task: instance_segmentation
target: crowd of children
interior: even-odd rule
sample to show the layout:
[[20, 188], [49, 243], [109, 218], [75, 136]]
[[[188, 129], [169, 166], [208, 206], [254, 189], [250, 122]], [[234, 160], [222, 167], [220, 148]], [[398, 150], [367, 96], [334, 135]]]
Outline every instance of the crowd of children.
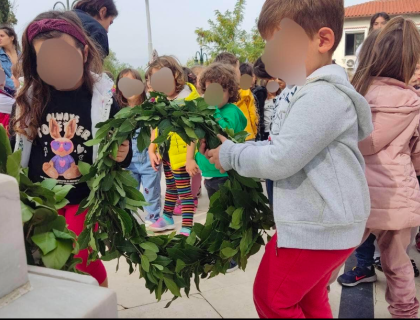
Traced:
[[[58, 212], [65, 217], [69, 228], [79, 235], [83, 230], [86, 213], [76, 215], [80, 203], [89, 193], [88, 185], [80, 182], [79, 160], [93, 164], [97, 157], [98, 147], [87, 147], [83, 144], [95, 136], [97, 123], [105, 121], [125, 107], [134, 107], [143, 103], [154, 89], [153, 76], [165, 67], [171, 71], [174, 80], [173, 91], [166, 95], [171, 101], [193, 100], [204, 96], [209, 86], [216, 83], [223, 87], [223, 99], [214, 112], [214, 118], [222, 128], [248, 132], [247, 143], [235, 144], [220, 136], [222, 146], [213, 150], [198, 149], [197, 143], [186, 144], [178, 134], [171, 132], [169, 149], [160, 149], [155, 143], [141, 153], [137, 148], [138, 130], [131, 141], [125, 141], [119, 148], [116, 160], [135, 177], [149, 205], [145, 207], [147, 229], [157, 233], [175, 229], [174, 215], [182, 215], [181, 235], [190, 236], [203, 184], [210, 199], [228, 179], [227, 170], [236, 170], [241, 176], [265, 179], [267, 192], [276, 223], [276, 233], [267, 246], [254, 284], [254, 301], [259, 317], [299, 317], [332, 318], [327, 289], [349, 256], [356, 250], [357, 266], [339, 277], [338, 282], [346, 287], [377, 280], [375, 267], [384, 272], [387, 279], [386, 299], [393, 317], [416, 317], [419, 309], [414, 278], [420, 273], [408, 254], [413, 241], [420, 252], [420, 142], [420, 35], [412, 20], [380, 13], [373, 16], [368, 37], [357, 52], [357, 68], [351, 82], [344, 69], [333, 62], [332, 57], [342, 37], [344, 18], [343, 0], [265, 0], [259, 19], [258, 28], [266, 42], [273, 41], [283, 18], [292, 19], [303, 28], [309, 40], [306, 64], [306, 84], [298, 86], [270, 75], [261, 57], [254, 64], [241, 63], [233, 53], [221, 52], [209, 66], [184, 67], [174, 56], [155, 56], [148, 65], [144, 78], [134, 69], [123, 69], [113, 82], [103, 69], [103, 58], [109, 50], [93, 42], [76, 13], [51, 11], [38, 15], [23, 32], [21, 53], [14, 33], [2, 27], [7, 48], [0, 50], [0, 123], [9, 129], [13, 146], [22, 152], [22, 166], [28, 168], [29, 179], [37, 183], [49, 177], [74, 186], [68, 196], [69, 204]], [[45, 80], [36, 62], [49, 53], [40, 49], [44, 42], [61, 39], [82, 57], [78, 62], [82, 75], [66, 86]], [[106, 271], [100, 259], [87, 264], [88, 250], [81, 250], [78, 256], [83, 259], [77, 268], [93, 276], [101, 286], [108, 286]], [[146, 91], [130, 97], [124, 95], [119, 82], [125, 78], [142, 82]], [[108, 11], [101, 11], [101, 21], [109, 26], [118, 13], [113, 2], [108, 0]], [[55, 81], [72, 78], [71, 68], [49, 71]], [[241, 88], [241, 77], [247, 75], [253, 79], [250, 88]], [[161, 192], [161, 174], [163, 170], [166, 184], [163, 206]], [[151, 130], [151, 142], [160, 135], [159, 130]], [[231, 261], [230, 272], [236, 268], [236, 261]], [[16, 51], [16, 55], [6, 54], [11, 48]]]

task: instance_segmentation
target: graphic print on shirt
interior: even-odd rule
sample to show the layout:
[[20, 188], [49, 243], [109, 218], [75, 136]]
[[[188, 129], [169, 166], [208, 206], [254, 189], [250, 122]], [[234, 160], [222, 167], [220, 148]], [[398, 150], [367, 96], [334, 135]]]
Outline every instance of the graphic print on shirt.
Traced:
[[51, 151], [56, 155], [50, 161], [43, 164], [43, 171], [51, 178], [56, 179], [60, 176], [70, 180], [75, 179], [81, 176], [78, 166], [76, 164], [74, 159], [71, 155], [74, 150], [74, 145], [71, 139], [73, 138], [76, 132], [77, 125], [75, 119], [70, 120], [66, 125], [64, 129], [65, 134], [62, 138], [60, 131], [60, 127], [58, 123], [54, 118], [50, 118], [49, 125], [50, 135], [54, 140], [50, 143]]
[[296, 86], [290, 90], [284, 91], [282, 93], [279, 98], [276, 106], [275, 115], [272, 120], [271, 124], [270, 135], [279, 135], [280, 133], [281, 128], [286, 117], [290, 103], [291, 100], [296, 93], [298, 89], [298, 87]]

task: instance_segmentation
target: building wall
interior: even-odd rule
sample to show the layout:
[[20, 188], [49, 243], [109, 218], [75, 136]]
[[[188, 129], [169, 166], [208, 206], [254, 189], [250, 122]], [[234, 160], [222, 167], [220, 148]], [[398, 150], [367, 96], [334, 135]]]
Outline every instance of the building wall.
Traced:
[[[356, 56], [345, 56], [345, 45], [346, 33], [350, 33], [363, 32], [365, 33], [365, 38], [367, 37], [370, 23], [370, 16], [369, 18], [349, 19], [345, 21], [344, 26], [344, 30], [342, 39], [335, 53], [334, 54], [333, 59], [336, 59], [336, 63], [348, 69], [346, 65], [346, 59], [356, 59]], [[411, 18], [417, 25], [420, 31], [420, 15], [408, 15], [405, 17]], [[349, 74], [354, 70], [349, 69]]]

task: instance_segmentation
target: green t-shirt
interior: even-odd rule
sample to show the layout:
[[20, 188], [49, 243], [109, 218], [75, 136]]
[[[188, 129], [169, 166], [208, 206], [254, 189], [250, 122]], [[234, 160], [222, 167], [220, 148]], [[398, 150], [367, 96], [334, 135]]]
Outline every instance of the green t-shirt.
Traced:
[[[219, 109], [215, 109], [214, 117], [218, 123], [222, 128], [226, 128], [233, 129], [235, 133], [243, 131], [247, 125], [247, 120], [243, 113], [236, 105], [229, 103]], [[199, 167], [202, 172], [203, 177], [211, 178], [220, 177], [224, 177], [228, 175], [226, 173], [222, 174], [218, 169], [216, 169], [215, 165], [210, 163], [206, 157], [200, 153], [196, 153], [195, 159]]]

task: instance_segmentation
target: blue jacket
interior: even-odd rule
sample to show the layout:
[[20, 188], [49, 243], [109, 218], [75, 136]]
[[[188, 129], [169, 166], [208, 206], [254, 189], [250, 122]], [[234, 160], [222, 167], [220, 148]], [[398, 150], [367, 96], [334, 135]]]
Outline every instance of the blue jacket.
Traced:
[[8, 56], [3, 49], [4, 48], [0, 48], [0, 62], [5, 73], [6, 77], [6, 87], [7, 87], [14, 90], [15, 88], [13, 81], [11, 78], [12, 76], [12, 70], [11, 72], [12, 67], [12, 63]]
[[81, 21], [86, 32], [98, 45], [98, 48], [101, 52], [103, 56], [101, 57], [106, 58], [109, 54], [109, 49], [108, 36], [107, 32], [103, 26], [96, 20], [84, 11], [77, 9], [72, 10], [75, 12]]

